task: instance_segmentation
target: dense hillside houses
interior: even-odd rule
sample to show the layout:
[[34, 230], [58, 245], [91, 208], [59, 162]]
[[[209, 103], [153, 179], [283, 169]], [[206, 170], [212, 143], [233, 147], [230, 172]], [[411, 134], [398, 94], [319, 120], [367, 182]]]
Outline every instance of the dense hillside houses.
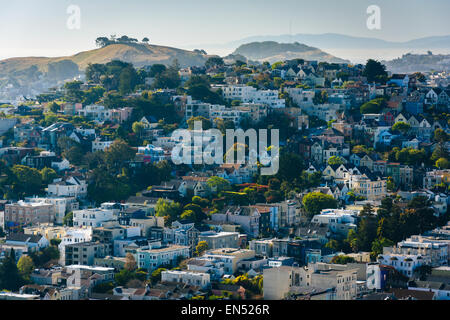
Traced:
[[[331, 63], [294, 59], [270, 64], [209, 56], [199, 51], [206, 63], [193, 68], [173, 62], [136, 67], [120, 60], [86, 66], [85, 77], [18, 104], [0, 108], [0, 201], [0, 265], [11, 269], [6, 274], [0, 267], [0, 299], [51, 300], [158, 300], [181, 299], [193, 300], [248, 299], [324, 300], [419, 299], [449, 300], [450, 196], [450, 92], [443, 73], [389, 74], [381, 63], [371, 59], [365, 64]], [[203, 136], [193, 144], [183, 141], [183, 151], [190, 155], [193, 163], [175, 164], [182, 156], [172, 152], [180, 141], [171, 136], [177, 130], [198, 135], [197, 120], [204, 130], [215, 128], [226, 138], [230, 131], [256, 129], [279, 130], [279, 169], [270, 176], [262, 174], [266, 159], [273, 155], [277, 142], [269, 139], [256, 163], [249, 162], [251, 141], [236, 142], [216, 158], [244, 151], [244, 163], [202, 162], [210, 139]], [[17, 274], [15, 282], [8, 279], [8, 275]]]

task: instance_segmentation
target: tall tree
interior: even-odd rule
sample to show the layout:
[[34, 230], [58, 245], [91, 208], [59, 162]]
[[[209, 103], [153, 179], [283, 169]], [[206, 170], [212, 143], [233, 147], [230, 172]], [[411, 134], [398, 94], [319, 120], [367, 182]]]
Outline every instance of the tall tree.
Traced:
[[0, 290], [5, 289], [11, 291], [17, 291], [23, 284], [23, 280], [20, 275], [16, 263], [15, 258], [15, 253], [14, 249], [11, 249], [10, 254], [1, 262], [0, 267]]
[[363, 71], [363, 76], [367, 77], [368, 82], [370, 82], [385, 83], [387, 79], [388, 75], [387, 71], [386, 70], [386, 66], [381, 63], [378, 61], [371, 59], [370, 58], [367, 62]]

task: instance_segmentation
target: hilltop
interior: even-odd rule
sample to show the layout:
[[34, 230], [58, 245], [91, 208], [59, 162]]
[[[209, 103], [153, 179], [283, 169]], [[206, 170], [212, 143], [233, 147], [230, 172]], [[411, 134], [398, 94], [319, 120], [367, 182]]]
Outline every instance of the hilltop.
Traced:
[[404, 55], [400, 58], [389, 61], [384, 61], [381, 63], [385, 64], [388, 70], [395, 73], [408, 73], [419, 72], [442, 71], [450, 71], [450, 55], [439, 54], [435, 55], [430, 52], [427, 54], [413, 54], [409, 53]]
[[290, 60], [295, 59], [316, 60], [320, 62], [339, 63], [349, 63], [349, 61], [336, 57], [317, 48], [308, 46], [297, 42], [293, 43], [280, 43], [273, 41], [266, 41], [264, 42], [254, 42], [242, 45], [235, 50], [234, 55], [242, 55], [249, 59], [262, 62], [267, 61], [271, 63], [278, 61]]
[[145, 65], [160, 64], [171, 64], [176, 58], [180, 66], [184, 67], [204, 64], [208, 57], [200, 53], [169, 47], [145, 44], [129, 43], [131, 44], [113, 44], [97, 49], [81, 52], [72, 56], [51, 58], [45, 57], [35, 57], [13, 58], [0, 61], [0, 77], [2, 77], [25, 70], [35, 65], [40, 72], [48, 72], [50, 64], [65, 61], [70, 61], [76, 64], [80, 70], [84, 70], [89, 63], [98, 63], [102, 64], [114, 60], [120, 60], [132, 63], [137, 67], [141, 67]]
[[12, 58], [0, 61], [0, 98], [8, 100], [10, 97], [4, 93], [2, 95], [2, 89], [13, 86], [12, 96], [38, 94], [50, 88], [61, 84], [62, 81], [74, 79], [82, 76], [86, 68], [90, 63], [95, 64], [104, 64], [114, 60], [119, 60], [131, 63], [136, 67], [142, 67], [147, 65], [160, 64], [170, 65], [176, 59], [181, 67], [196, 66], [203, 66], [206, 61], [210, 56], [206, 55], [205, 52], [184, 50], [170, 47], [153, 45], [141, 43], [114, 43], [97, 49], [81, 52], [71, 56], [49, 58], [51, 57], [26, 57]]

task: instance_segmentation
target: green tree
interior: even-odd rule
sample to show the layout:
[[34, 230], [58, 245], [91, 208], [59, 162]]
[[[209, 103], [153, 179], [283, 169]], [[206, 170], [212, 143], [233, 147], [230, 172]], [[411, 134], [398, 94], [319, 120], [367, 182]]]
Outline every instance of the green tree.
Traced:
[[359, 247], [358, 236], [355, 230], [354, 229], [350, 229], [348, 233], [347, 238], [345, 241], [353, 252], [357, 252], [359, 251]]
[[388, 239], [384, 238], [378, 238], [380, 239], [375, 239], [372, 244], [371, 253], [372, 258], [375, 259], [381, 254], [383, 253], [383, 248], [386, 247], [390, 247], [394, 245], [394, 242]]
[[208, 69], [211, 68], [219, 66], [223, 66], [224, 64], [224, 60], [220, 57], [210, 57], [205, 63], [205, 65]]
[[42, 178], [41, 174], [37, 169], [26, 166], [20, 165], [14, 165], [11, 171], [13, 175], [13, 189], [15, 193], [22, 196], [26, 195], [30, 195], [39, 194], [42, 187]]
[[83, 149], [78, 145], [74, 145], [76, 146], [71, 147], [63, 153], [63, 156], [71, 163], [75, 165], [79, 165], [82, 163], [85, 153]]
[[373, 241], [377, 238], [377, 231], [378, 225], [376, 217], [373, 213], [374, 211], [370, 204], [364, 207], [360, 214], [360, 220], [358, 226], [357, 237], [358, 249], [367, 252], [371, 251]]
[[122, 70], [119, 77], [119, 91], [122, 95], [130, 93], [134, 90], [138, 82], [138, 78], [136, 70], [131, 66], [128, 67]]
[[349, 263], [354, 263], [355, 261], [355, 259], [351, 257], [343, 255], [341, 255], [333, 257], [331, 261], [329, 261], [333, 264], [338, 264], [345, 265]]
[[137, 269], [137, 265], [136, 261], [134, 257], [131, 253], [127, 253], [126, 257], [126, 261], [124, 267], [126, 270], [131, 271], [135, 271]]
[[121, 271], [115, 274], [115, 282], [120, 286], [126, 286], [127, 283], [131, 280], [135, 279], [136, 274], [132, 271], [126, 269], [122, 269]]
[[160, 198], [158, 200], [155, 208], [156, 216], [161, 217], [165, 217], [167, 222], [170, 223], [178, 219], [182, 212], [182, 209], [180, 204], [175, 202], [171, 202], [171, 201]]
[[29, 256], [23, 255], [22, 255], [17, 264], [17, 268], [20, 274], [24, 279], [29, 280], [31, 274], [35, 267], [33, 261]]
[[52, 182], [57, 178], [57, 174], [54, 169], [48, 168], [46, 167], [40, 171], [41, 175], [42, 182], [46, 185]]
[[407, 134], [411, 129], [411, 125], [407, 123], [401, 122], [397, 122], [392, 126], [392, 130], [395, 132], [399, 132], [403, 134]]
[[199, 256], [203, 255], [204, 252], [208, 250], [208, 243], [205, 241], [201, 241], [197, 244], [195, 252], [197, 256]]
[[332, 196], [328, 195], [318, 192], [313, 192], [315, 193], [310, 193], [304, 196], [302, 202], [305, 209], [308, 214], [308, 218], [318, 214], [324, 209], [337, 208], [337, 202]]
[[152, 284], [155, 284], [161, 281], [161, 274], [163, 271], [167, 271], [167, 269], [165, 268], [159, 268], [155, 270], [154, 270], [151, 275], [150, 279]]
[[383, 98], [377, 98], [363, 104], [360, 108], [360, 109], [361, 114], [371, 114], [375, 113], [376, 114], [381, 113], [382, 109], [386, 107], [387, 104], [385, 99]]
[[156, 76], [161, 74], [165, 71], [167, 70], [166, 66], [162, 64], [156, 64], [152, 65], [149, 72], [149, 76], [152, 77], [156, 77]]
[[105, 153], [105, 160], [109, 168], [114, 169], [118, 169], [125, 164], [126, 161], [133, 159], [136, 153], [124, 140], [119, 139], [114, 141]]
[[344, 160], [340, 157], [336, 156], [333, 156], [329, 158], [328, 163], [330, 165], [340, 165], [344, 164]]
[[191, 117], [187, 122], [189, 129], [192, 130], [194, 129], [195, 122], [197, 122], [197, 121], [202, 123], [202, 129], [204, 130], [208, 130], [212, 128], [212, 124], [210, 120], [205, 118], [206, 117], [199, 116], [197, 117]]
[[180, 85], [181, 81], [179, 74], [179, 67], [178, 63], [175, 59], [173, 63], [169, 68], [166, 69], [166, 70], [155, 76], [155, 81], [153, 85], [154, 88], [173, 89], [177, 88]]
[[436, 161], [441, 158], [444, 158], [449, 159], [450, 156], [448, 152], [446, 147], [442, 143], [438, 143], [435, 149], [432, 154], [431, 159], [432, 161]]
[[388, 75], [387, 71], [386, 70], [386, 66], [376, 60], [370, 59], [367, 62], [363, 71], [363, 76], [367, 77], [368, 82], [373, 83], [373, 82], [382, 83], [386, 83]]
[[438, 128], [438, 129], [435, 130], [434, 135], [434, 140], [439, 143], [444, 143], [448, 141], [449, 139], [448, 134], [443, 130]]
[[444, 158], [439, 158], [436, 162], [436, 167], [438, 167], [440, 169], [449, 169], [450, 167], [450, 163], [448, 159]]
[[60, 106], [55, 102], [51, 102], [48, 106], [48, 108], [52, 113], [56, 113], [60, 110]]
[[325, 247], [334, 251], [339, 251], [341, 247], [338, 241], [334, 239], [330, 239], [325, 246]]
[[145, 128], [143, 123], [139, 122], [134, 122], [132, 126], [132, 130], [137, 136], [141, 137], [143, 132]]
[[9, 256], [2, 260], [0, 264], [0, 290], [5, 289], [11, 291], [17, 291], [23, 284], [23, 280], [20, 275], [16, 264], [15, 257], [15, 253], [14, 249], [11, 249]]
[[50, 245], [53, 246], [58, 247], [62, 240], [60, 239], [54, 238], [56, 239], [51, 239], [50, 241]]
[[73, 225], [73, 212], [68, 212], [70, 213], [67, 213], [63, 219], [63, 222], [65, 226], [67, 226], [72, 227]]
[[190, 220], [196, 223], [196, 224], [200, 224], [203, 220], [207, 218], [206, 214], [205, 214], [200, 206], [192, 203], [187, 205], [183, 208], [183, 212], [181, 216], [181, 219], [185, 219]]
[[313, 99], [313, 103], [317, 105], [320, 104], [324, 104], [328, 102], [328, 94], [326, 90], [322, 90], [319, 95], [316, 91], [314, 98]]
[[231, 185], [229, 181], [223, 178], [215, 176], [213, 176], [207, 180], [207, 185], [209, 189], [218, 194], [222, 193], [220, 192], [231, 190]]

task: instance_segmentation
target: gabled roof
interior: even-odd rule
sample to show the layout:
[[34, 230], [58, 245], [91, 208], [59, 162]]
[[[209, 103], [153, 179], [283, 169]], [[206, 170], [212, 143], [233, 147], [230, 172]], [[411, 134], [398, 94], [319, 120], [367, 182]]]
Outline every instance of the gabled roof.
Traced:
[[424, 291], [420, 291], [404, 289], [392, 289], [388, 292], [392, 293], [397, 299], [407, 300], [405, 299], [412, 300], [433, 300], [435, 294], [434, 292]]
[[26, 242], [31, 243], [38, 243], [43, 237], [44, 236], [38, 235], [29, 235], [22, 233], [12, 233], [6, 237], [6, 241]]

